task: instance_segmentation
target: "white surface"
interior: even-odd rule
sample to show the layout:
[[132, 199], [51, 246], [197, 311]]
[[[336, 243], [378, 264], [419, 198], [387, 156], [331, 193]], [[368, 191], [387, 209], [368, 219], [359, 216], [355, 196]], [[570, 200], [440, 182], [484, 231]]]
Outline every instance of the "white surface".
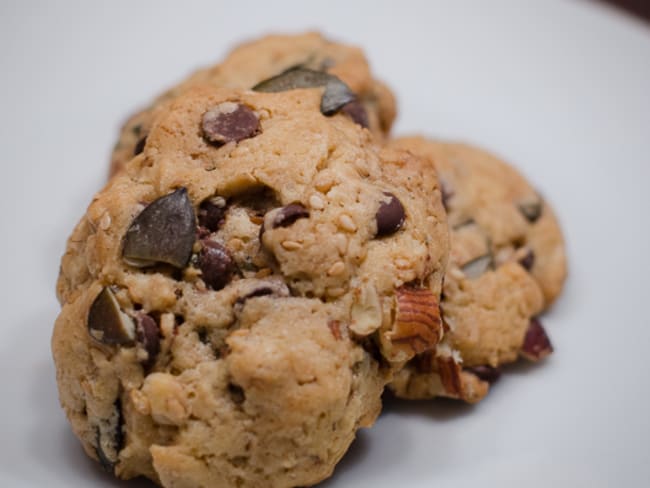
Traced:
[[[2, 164], [1, 218], [3, 267], [0, 360], [3, 396], [0, 425], [0, 487], [120, 486], [85, 459], [59, 408], [49, 347], [51, 328], [58, 310], [53, 289], [65, 238], [105, 176], [108, 154], [123, 116], [195, 67], [217, 60], [233, 42], [265, 32], [321, 28], [333, 36], [365, 46], [378, 73], [398, 91], [401, 111], [396, 133], [419, 131], [482, 143], [517, 164], [557, 208], [568, 237], [571, 271], [565, 294], [545, 320], [557, 351], [542, 367], [516, 367], [500, 382], [486, 400], [474, 408], [453, 403], [391, 403], [375, 428], [364, 432], [327, 487], [626, 486], [647, 486], [650, 479], [649, 361], [650, 333], [647, 305], [649, 191], [643, 188], [650, 175], [650, 27], [592, 4], [553, 0], [351, 2], [347, 1], [303, 2], [193, 1], [178, 2], [4, 2], [0, 3], [0, 141]], [[136, 482], [124, 486], [149, 486]]]

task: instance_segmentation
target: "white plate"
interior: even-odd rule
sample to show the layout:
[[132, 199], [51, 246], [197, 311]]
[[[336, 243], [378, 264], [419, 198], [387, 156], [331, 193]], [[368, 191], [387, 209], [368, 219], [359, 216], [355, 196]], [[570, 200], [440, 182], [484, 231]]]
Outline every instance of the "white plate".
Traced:
[[0, 487], [120, 486], [84, 457], [59, 408], [49, 347], [51, 327], [58, 310], [53, 288], [65, 238], [105, 176], [108, 153], [124, 115], [197, 66], [215, 61], [233, 42], [265, 32], [321, 28], [333, 36], [365, 46], [378, 73], [398, 91], [401, 111], [396, 133], [416, 131], [477, 142], [497, 151], [522, 169], [557, 208], [566, 232], [571, 268], [565, 294], [545, 320], [557, 352], [540, 367], [515, 367], [476, 408], [450, 402], [390, 403], [374, 429], [365, 430], [327, 487], [626, 486], [648, 486], [650, 475], [649, 367], [650, 323], [648, 316], [648, 189], [641, 190], [650, 175], [650, 28], [593, 3], [550, 0], [528, 1], [372, 2], [332, 1], [310, 2], [186, 1], [181, 3], [145, 2], [15, 2], [0, 5], [0, 136], [2, 160], [1, 221], [2, 291]]

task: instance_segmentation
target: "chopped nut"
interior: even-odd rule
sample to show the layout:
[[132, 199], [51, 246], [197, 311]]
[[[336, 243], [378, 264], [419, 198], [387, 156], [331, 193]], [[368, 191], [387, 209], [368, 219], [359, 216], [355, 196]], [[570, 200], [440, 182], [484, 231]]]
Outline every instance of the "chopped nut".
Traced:
[[463, 390], [461, 378], [461, 370], [460, 366], [456, 360], [452, 355], [444, 355], [436, 358], [438, 372], [446, 394], [454, 398], [463, 398]]
[[354, 301], [351, 310], [351, 322], [349, 328], [356, 334], [360, 336], [367, 336], [378, 330], [382, 323], [382, 309], [380, 299], [376, 289], [372, 284], [368, 283], [353, 291]]
[[142, 390], [149, 402], [152, 417], [157, 423], [165, 425], [182, 425], [187, 418], [188, 412], [185, 404], [185, 397], [182, 386], [171, 374], [163, 373], [151, 373], [146, 378]]
[[329, 321], [328, 322], [328, 327], [332, 333], [332, 334], [336, 340], [342, 340], [341, 325], [340, 321], [336, 320], [331, 320]]
[[407, 359], [434, 348], [442, 338], [443, 332], [438, 298], [428, 289], [405, 285], [396, 290], [397, 302], [397, 308], [394, 326], [387, 336], [394, 347], [396, 357], [403, 356]]
[[148, 400], [146, 396], [140, 390], [132, 389], [129, 394], [131, 401], [136, 411], [142, 415], [150, 415], [150, 405]]

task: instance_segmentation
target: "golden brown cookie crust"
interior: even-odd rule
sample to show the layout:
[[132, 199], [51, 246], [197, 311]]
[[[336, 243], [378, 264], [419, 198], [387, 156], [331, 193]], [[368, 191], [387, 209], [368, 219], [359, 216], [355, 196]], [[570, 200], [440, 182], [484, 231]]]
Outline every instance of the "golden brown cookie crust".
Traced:
[[[142, 151], [97, 194], [69, 241], [56, 290], [63, 307], [51, 338], [61, 402], [86, 451], [122, 478], [144, 475], [165, 486], [306, 486], [328, 477], [360, 427], [371, 426], [380, 411], [380, 396], [390, 374], [419, 351], [409, 342], [393, 342], [400, 332], [395, 321], [399, 290], [409, 289], [430, 298], [435, 316], [448, 252], [447, 225], [435, 174], [422, 172], [423, 160], [400, 149], [381, 149], [374, 145], [371, 134], [341, 113], [327, 118], [320, 113], [321, 89], [296, 90], [277, 94], [195, 87], [169, 104], [156, 119]], [[206, 201], [225, 205], [222, 219], [214, 229], [199, 228], [189, 264], [180, 270], [168, 264], [138, 269], [124, 260], [125, 236], [148, 207], [171, 195], [185, 195], [198, 217]], [[106, 344], [90, 325], [91, 308], [101, 294], [114, 298], [122, 318], [124, 313], [140, 327], [144, 314], [157, 325], [158, 350], [140, 336], [123, 345]], [[257, 115], [260, 127], [247, 138], [217, 146], [207, 141], [202, 122], [205, 114], [224, 103], [242, 104]], [[226, 248], [237, 268], [221, 290], [208, 280], [200, 262], [206, 239]], [[402, 220], [380, 209], [395, 210], [394, 198], [403, 206]]]
[[395, 97], [386, 85], [372, 77], [368, 62], [360, 48], [330, 41], [317, 32], [295, 35], [271, 35], [241, 44], [230, 52], [221, 63], [199, 70], [160, 96], [147, 108], [131, 116], [122, 127], [119, 138], [112, 155], [110, 174], [114, 174], [139, 151], [157, 115], [171, 100], [197, 85], [207, 85], [217, 88], [250, 89], [258, 83], [281, 73], [289, 68], [299, 65], [318, 70], [324, 70], [340, 78], [356, 93], [367, 114], [369, 127], [376, 137], [383, 138], [389, 131], [396, 114]]
[[[520, 356], [532, 320], [558, 296], [566, 275], [566, 261], [562, 236], [557, 220], [547, 202], [542, 201], [532, 187], [513, 168], [482, 150], [468, 145], [432, 141], [417, 137], [393, 140], [390, 145], [408, 150], [428, 160], [437, 171], [444, 190], [451, 238], [450, 262], [446, 272], [442, 303], [443, 315], [447, 328], [441, 348], [445, 357], [452, 358], [466, 370], [453, 372], [457, 385], [450, 390], [444, 383], [437, 358], [417, 358], [397, 375], [391, 386], [398, 396], [409, 398], [428, 398], [439, 395], [457, 397], [470, 401], [479, 401], [487, 392], [488, 383], [470, 371], [474, 368], [483, 368], [495, 372], [500, 365], [514, 361]], [[525, 215], [520, 207], [531, 202], [538, 215]]]

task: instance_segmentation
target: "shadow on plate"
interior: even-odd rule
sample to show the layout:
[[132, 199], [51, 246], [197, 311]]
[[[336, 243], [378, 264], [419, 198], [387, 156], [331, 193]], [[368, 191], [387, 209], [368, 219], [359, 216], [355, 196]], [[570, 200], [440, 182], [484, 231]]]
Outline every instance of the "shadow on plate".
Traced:
[[438, 398], [427, 400], [408, 400], [397, 398], [388, 389], [383, 396], [383, 410], [382, 415], [413, 416], [420, 416], [438, 422], [444, 422], [458, 420], [468, 415], [472, 414], [477, 407], [458, 400], [443, 398]]

